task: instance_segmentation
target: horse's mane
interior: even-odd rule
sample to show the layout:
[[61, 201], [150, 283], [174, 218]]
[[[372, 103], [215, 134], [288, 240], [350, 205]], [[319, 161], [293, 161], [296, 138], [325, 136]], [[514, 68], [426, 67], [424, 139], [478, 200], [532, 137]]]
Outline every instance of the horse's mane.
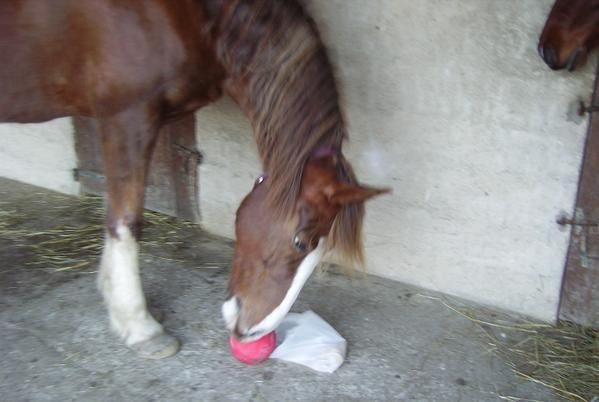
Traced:
[[[269, 180], [269, 200], [276, 214], [288, 214], [292, 212], [299, 194], [304, 166], [316, 148], [328, 145], [340, 150], [347, 133], [332, 66], [315, 24], [297, 0], [231, 0], [219, 11], [214, 31], [217, 55], [237, 89], [241, 86], [244, 90], [237, 100], [250, 116], [259, 153]], [[341, 255], [362, 263], [361, 229], [364, 210], [362, 202], [343, 207], [333, 226], [330, 237], [331, 243]], [[338, 166], [339, 179], [356, 184], [356, 178], [348, 162], [340, 154]]]

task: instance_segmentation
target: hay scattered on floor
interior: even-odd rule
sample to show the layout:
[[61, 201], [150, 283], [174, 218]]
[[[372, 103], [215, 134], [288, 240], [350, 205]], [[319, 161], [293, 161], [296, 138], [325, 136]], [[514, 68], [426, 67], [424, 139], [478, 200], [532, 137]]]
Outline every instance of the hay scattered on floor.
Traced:
[[[54, 213], [78, 217], [75, 223], [58, 225], [40, 230], [25, 224], [30, 217], [5, 203], [0, 205], [0, 237], [12, 240], [16, 246], [25, 248], [32, 252], [34, 259], [28, 264], [47, 267], [59, 271], [78, 269], [96, 265], [102, 250], [104, 234], [104, 209], [101, 197], [85, 196], [75, 202], [71, 199], [58, 195], [53, 196], [64, 200], [68, 205], [58, 204], [54, 202], [47, 202], [48, 195], [44, 193], [44, 197], [28, 199], [28, 203], [36, 204], [41, 208], [52, 207]], [[184, 243], [184, 235], [198, 226], [191, 222], [170, 217], [159, 213], [146, 210], [144, 214], [144, 237], [140, 243], [142, 255], [171, 260], [166, 256]]]
[[[523, 321], [516, 322], [511, 318], [488, 320], [489, 314], [465, 308], [458, 308], [439, 298], [424, 296], [438, 301], [451, 310], [473, 322], [483, 332], [489, 351], [502, 359], [522, 379], [540, 384], [551, 389], [560, 397], [570, 401], [588, 401], [599, 402], [599, 330], [579, 326], [569, 323], [562, 323], [556, 326]], [[40, 209], [52, 207], [54, 212], [78, 217], [76, 223], [59, 225], [40, 230], [27, 224], [30, 216], [19, 211], [10, 204], [0, 202], [0, 237], [11, 240], [16, 246], [27, 248], [35, 256], [31, 264], [52, 268], [57, 271], [73, 270], [96, 265], [101, 252], [104, 233], [104, 210], [101, 197], [87, 196], [75, 202], [70, 198], [61, 196], [67, 205], [47, 201], [48, 194], [28, 200], [28, 203], [37, 203]], [[142, 255], [171, 260], [168, 256], [185, 242], [184, 233], [197, 227], [192, 223], [149, 211], [145, 211], [144, 239], [141, 243]], [[516, 397], [499, 395], [501, 400], [522, 401]]]
[[[581, 326], [567, 322], [562, 322], [555, 326], [522, 320], [517, 321], [508, 317], [488, 320], [489, 314], [470, 309], [456, 307], [439, 298], [424, 296], [438, 301], [456, 313], [468, 319], [481, 329], [489, 350], [500, 358], [521, 378], [544, 386], [554, 391], [557, 396], [569, 401], [599, 402], [599, 330]], [[502, 400], [519, 401], [522, 399], [508, 396], [500, 396]]]

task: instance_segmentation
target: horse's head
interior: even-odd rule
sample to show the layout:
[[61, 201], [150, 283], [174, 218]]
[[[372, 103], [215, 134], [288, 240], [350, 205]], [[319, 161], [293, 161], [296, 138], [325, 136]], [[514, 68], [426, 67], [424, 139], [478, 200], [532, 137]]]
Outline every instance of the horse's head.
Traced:
[[551, 11], [539, 40], [538, 50], [541, 57], [551, 69], [557, 70], [565, 68], [572, 72], [579, 66], [585, 63], [588, 53], [599, 44], [599, 0], [557, 0]]
[[229, 296], [223, 307], [223, 316], [229, 330], [242, 341], [256, 339], [276, 328], [289, 310], [306, 280], [325, 252], [326, 239], [342, 210], [351, 207], [388, 190], [349, 184], [339, 179], [336, 155], [330, 155], [308, 160], [303, 173], [300, 192], [292, 214], [275, 214], [268, 202], [269, 177], [260, 177], [251, 191], [242, 202], [237, 212], [236, 227], [236, 245], [232, 272], [229, 284]]

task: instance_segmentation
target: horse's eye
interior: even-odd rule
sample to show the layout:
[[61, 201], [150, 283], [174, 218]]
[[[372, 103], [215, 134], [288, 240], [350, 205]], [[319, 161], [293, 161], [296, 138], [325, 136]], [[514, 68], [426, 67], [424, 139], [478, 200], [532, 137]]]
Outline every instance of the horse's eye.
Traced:
[[293, 240], [294, 246], [298, 251], [303, 253], [306, 251], [307, 247], [305, 242], [297, 235], [296, 235]]

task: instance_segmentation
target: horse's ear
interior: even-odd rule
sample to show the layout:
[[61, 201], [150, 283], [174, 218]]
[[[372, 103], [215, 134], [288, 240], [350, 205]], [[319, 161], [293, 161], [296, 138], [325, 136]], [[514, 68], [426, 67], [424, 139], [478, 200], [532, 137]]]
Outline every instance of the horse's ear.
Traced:
[[375, 196], [391, 192], [391, 188], [380, 188], [358, 185], [353, 185], [345, 183], [338, 183], [334, 186], [332, 186], [325, 192], [328, 197], [330, 202], [338, 205], [360, 202], [362, 202]]

